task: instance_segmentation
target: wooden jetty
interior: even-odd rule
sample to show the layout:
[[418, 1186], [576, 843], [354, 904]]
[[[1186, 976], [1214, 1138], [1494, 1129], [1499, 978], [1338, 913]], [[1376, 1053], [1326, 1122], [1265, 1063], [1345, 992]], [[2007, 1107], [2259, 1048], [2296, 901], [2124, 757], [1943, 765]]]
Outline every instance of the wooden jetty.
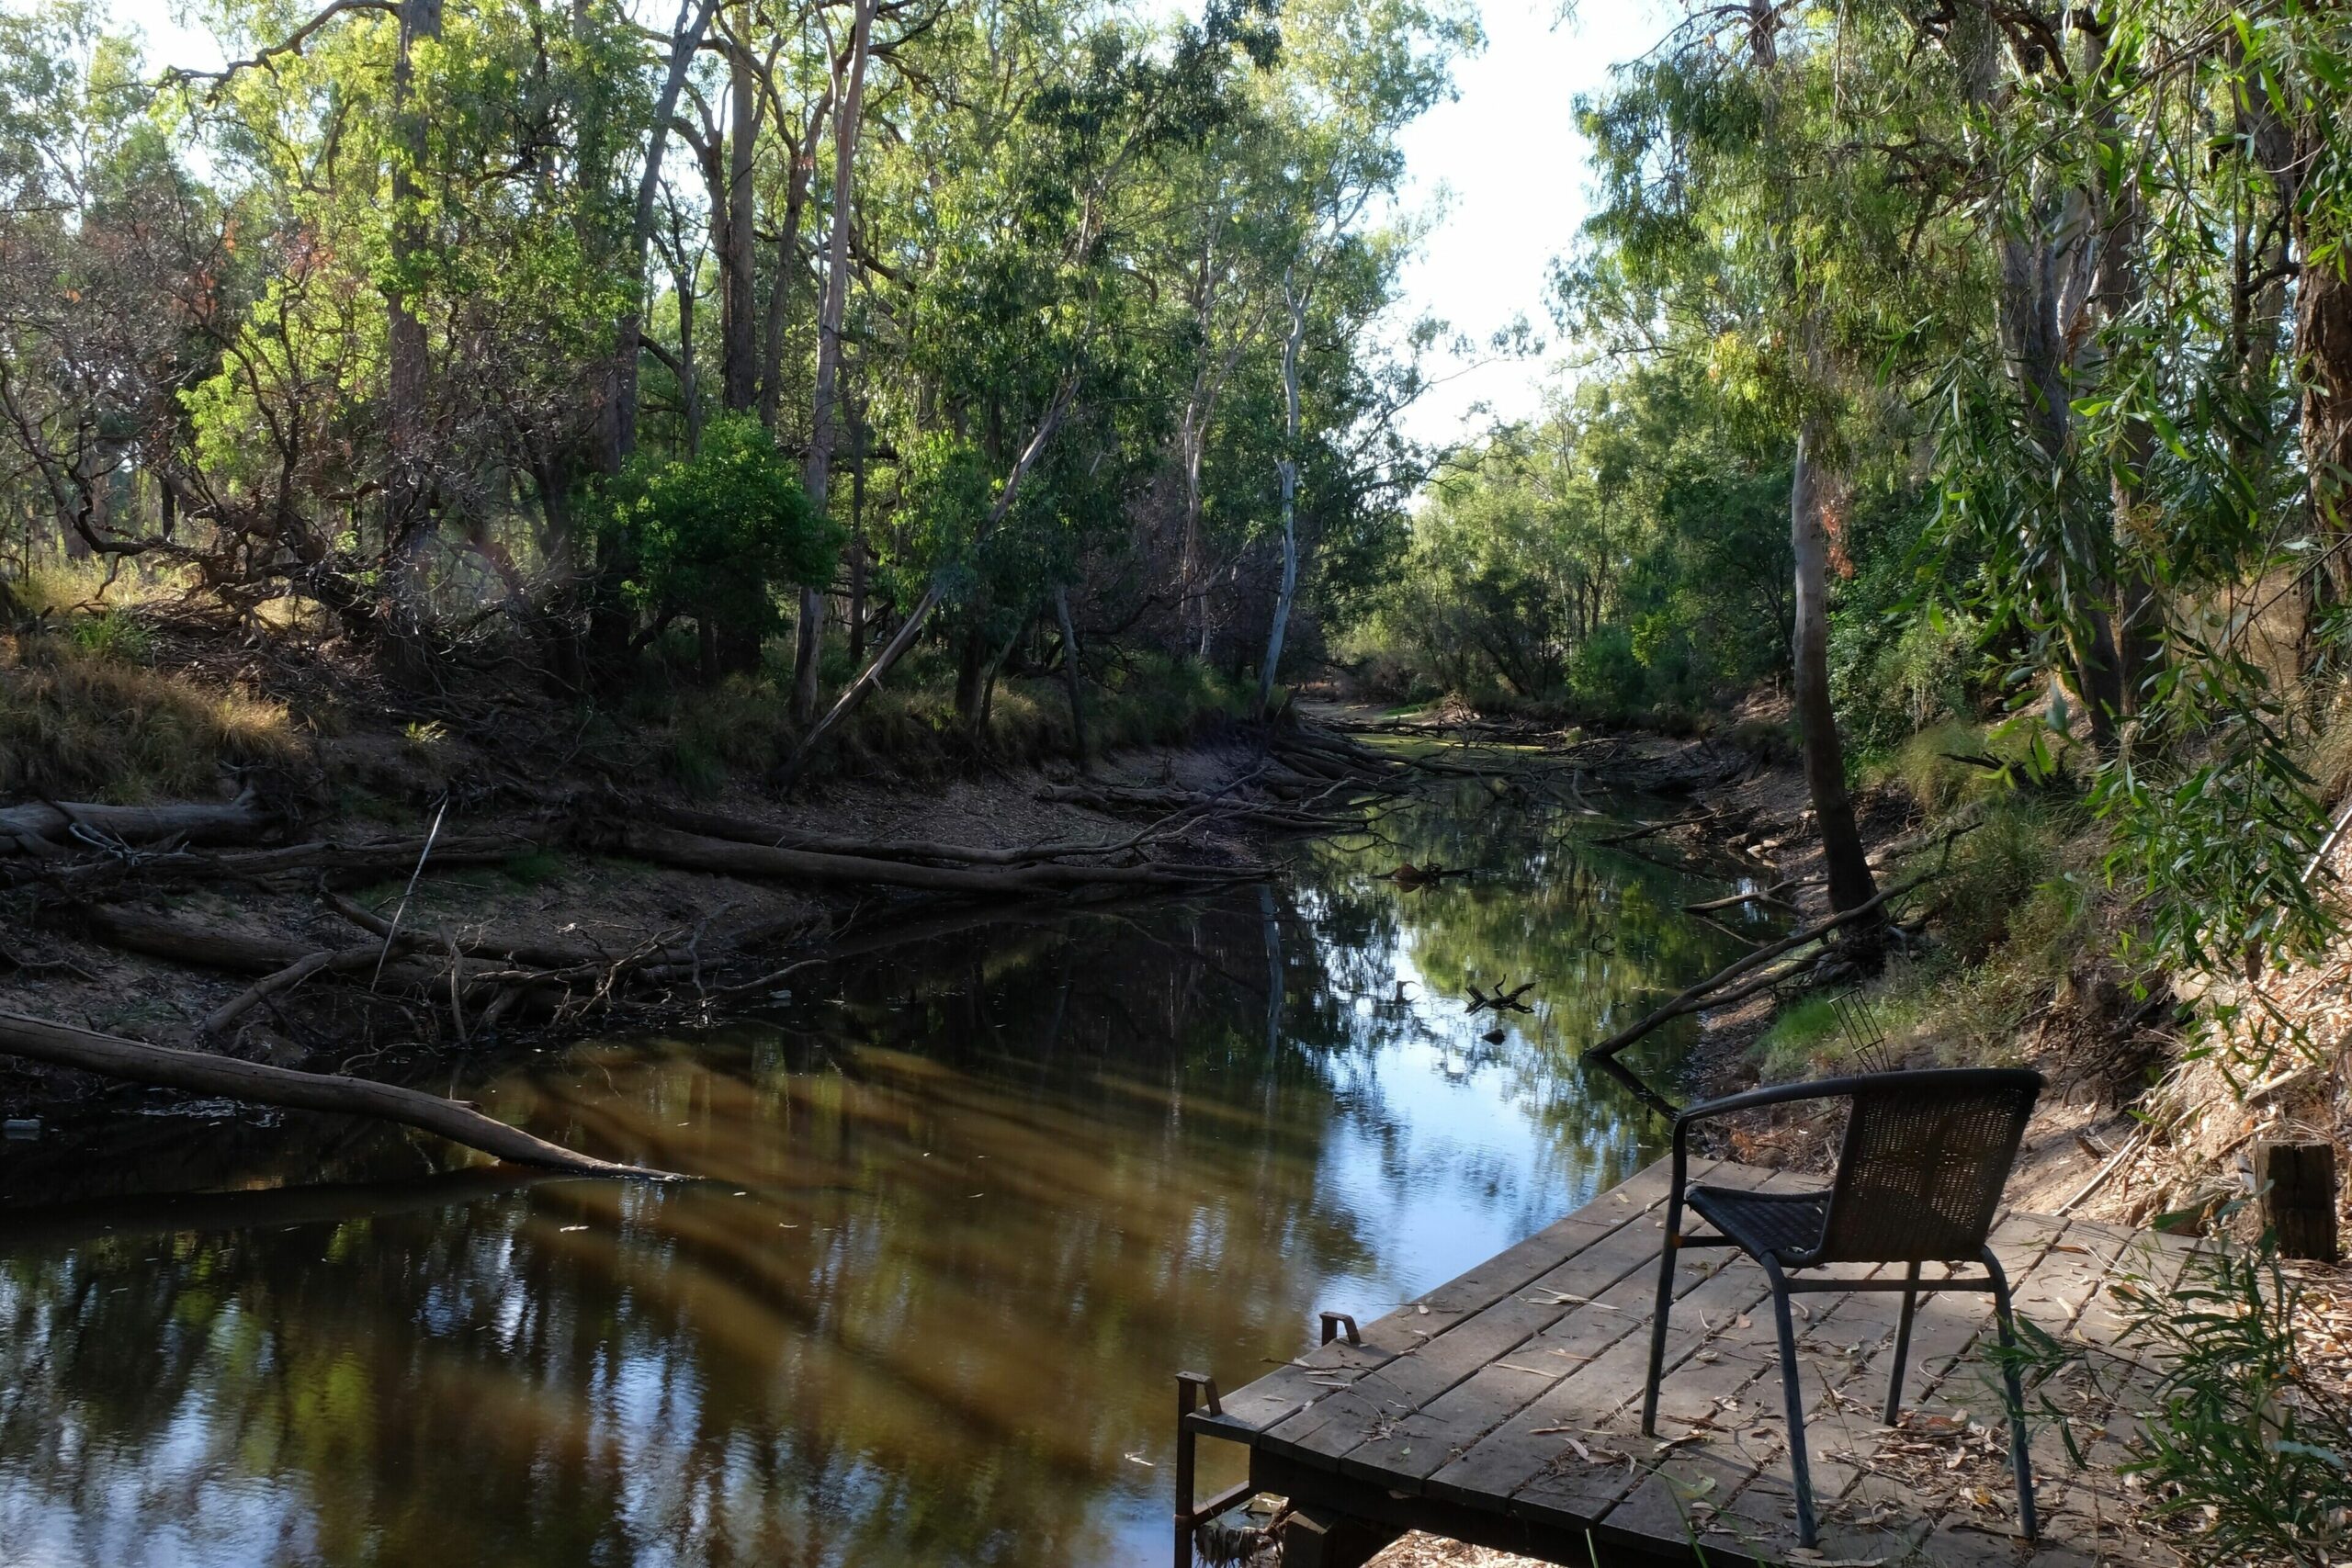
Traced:
[[[1930, 1564], [1941, 1568], [2071, 1568], [2182, 1562], [2118, 1472], [2136, 1385], [2149, 1377], [2127, 1343], [2111, 1287], [2127, 1279], [2161, 1288], [2178, 1276], [2195, 1244], [2089, 1222], [2010, 1212], [1991, 1235], [2023, 1317], [2086, 1357], [2029, 1394], [2041, 1534], [2031, 1543], [2017, 1538], [1989, 1297], [1958, 1291], [1920, 1299], [1899, 1427], [1880, 1421], [1899, 1294], [1835, 1292], [1798, 1298], [1799, 1354], [1822, 1539], [1813, 1551], [1798, 1547], [1771, 1311], [1763, 1270], [1731, 1249], [1684, 1254], [1655, 1441], [1637, 1430], [1668, 1173], [1663, 1159], [1558, 1223], [1362, 1328], [1329, 1314], [1320, 1348], [1229, 1394], [1198, 1373], [1180, 1378], [1176, 1563], [1192, 1563], [1194, 1525], [1270, 1493], [1293, 1505], [1281, 1528], [1288, 1568], [1358, 1564], [1403, 1530], [1417, 1529], [1580, 1568], [1629, 1564]], [[1224, 1439], [1249, 1449], [1249, 1480], [1217, 1498], [1193, 1502], [1196, 1438]], [[1814, 1186], [1751, 1167], [1693, 1160], [1692, 1181], [1758, 1188]], [[2050, 1408], [2066, 1413], [2088, 1467], [2075, 1466]]]

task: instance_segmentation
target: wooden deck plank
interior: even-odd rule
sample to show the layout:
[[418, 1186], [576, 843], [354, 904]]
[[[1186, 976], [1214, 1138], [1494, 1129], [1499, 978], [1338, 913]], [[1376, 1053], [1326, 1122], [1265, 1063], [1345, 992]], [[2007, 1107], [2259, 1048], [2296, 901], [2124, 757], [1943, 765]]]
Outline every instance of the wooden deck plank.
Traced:
[[[1685, 1253], [1668, 1342], [1658, 1444], [1637, 1433], [1663, 1216], [1663, 1161], [1619, 1198], [1610, 1195], [1364, 1328], [1365, 1345], [1345, 1358], [1324, 1348], [1229, 1398], [1258, 1422], [1242, 1432], [1271, 1468], [1329, 1503], [1353, 1495], [1368, 1512], [1582, 1564], [1589, 1548], [1721, 1562], [1798, 1562], [1776, 1337], [1764, 1271], [1731, 1250]], [[2048, 1528], [2038, 1551], [2011, 1540], [2006, 1461], [1995, 1444], [1973, 1442], [1951, 1480], [1880, 1423], [1900, 1293], [1835, 1290], [1798, 1296], [1798, 1353], [1822, 1541], [1815, 1560], [1918, 1561], [1940, 1568], [2092, 1568], [2102, 1562], [2169, 1560], [2167, 1546], [2118, 1528], [2120, 1429], [2093, 1435], [2101, 1474], [2064, 1474], [2049, 1438], [2036, 1435], [2036, 1465]], [[2123, 1331], [2112, 1281], [2135, 1269], [2158, 1288], [2171, 1283], [2192, 1248], [2084, 1222], [2008, 1213], [1992, 1235], [2024, 1315], [2135, 1375], [2132, 1364], [2103, 1352]], [[1916, 1319], [1904, 1404], [1964, 1413], [1996, 1432], [2006, 1417], [1986, 1354], [1994, 1336], [1989, 1292], [1975, 1289], [1923, 1295]], [[1702, 1178], [1715, 1185], [1807, 1185], [1750, 1168], [1722, 1165]], [[1270, 1416], [1254, 1400], [1264, 1384], [1290, 1402]]]
[[[1610, 1225], [1537, 1276], [1502, 1292], [1476, 1313], [1455, 1315], [1377, 1369], [1352, 1381], [1359, 1401], [1340, 1404], [1319, 1397], [1263, 1428], [1268, 1448], [1300, 1461], [1336, 1466], [1344, 1455], [1368, 1442], [1387, 1441], [1393, 1423], [1420, 1409], [1577, 1307], [1577, 1300], [1597, 1294], [1656, 1259], [1663, 1222], [1655, 1217], [1666, 1193], [1663, 1184], [1645, 1184], [1621, 1204], [1612, 1196], [1601, 1212]], [[1384, 1344], [1394, 1342], [1393, 1326], [1430, 1321], [1410, 1304], [1374, 1325]], [[1724, 1167], [1718, 1179], [1748, 1180], [1746, 1168]]]
[[1538, 1233], [1359, 1328], [1363, 1346], [1348, 1346], [1342, 1338], [1306, 1353], [1290, 1364], [1224, 1397], [1222, 1416], [1199, 1413], [1187, 1423], [1196, 1433], [1244, 1443], [1299, 1415], [1336, 1391], [1335, 1380], [1356, 1377], [1423, 1345], [1547, 1273], [1578, 1252], [1645, 1217], [1663, 1205], [1670, 1181], [1664, 1161], [1654, 1164]]

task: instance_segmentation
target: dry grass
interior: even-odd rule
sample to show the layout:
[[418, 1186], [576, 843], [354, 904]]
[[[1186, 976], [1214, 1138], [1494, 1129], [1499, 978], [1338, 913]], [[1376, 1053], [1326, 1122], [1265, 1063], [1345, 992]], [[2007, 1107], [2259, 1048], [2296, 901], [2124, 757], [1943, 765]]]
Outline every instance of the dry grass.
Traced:
[[148, 668], [124, 653], [137, 638], [110, 615], [75, 624], [113, 628], [84, 637], [41, 634], [0, 638], [0, 796], [36, 795], [127, 802], [166, 796], [209, 795], [216, 790], [222, 768], [289, 762], [300, 750], [297, 732], [285, 707], [234, 692], [209, 690], [179, 674]]

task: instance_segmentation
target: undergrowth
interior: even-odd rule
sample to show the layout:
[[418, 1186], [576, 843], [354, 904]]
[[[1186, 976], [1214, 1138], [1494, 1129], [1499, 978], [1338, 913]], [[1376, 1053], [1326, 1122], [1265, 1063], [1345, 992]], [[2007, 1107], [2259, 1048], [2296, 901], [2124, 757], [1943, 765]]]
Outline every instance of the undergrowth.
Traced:
[[[2020, 1027], [2098, 940], [2095, 898], [2097, 840], [2079, 807], [2061, 798], [1963, 780], [1928, 795], [1947, 804], [1943, 819], [1905, 863], [1884, 873], [1883, 886], [1932, 869], [1939, 874], [1919, 890], [1930, 940], [1921, 952], [1893, 959], [1860, 997], [1893, 1058], [1923, 1065], [1968, 1066], [2013, 1062], [2020, 1057]], [[1757, 1047], [1764, 1077], [1776, 1080], [1849, 1068], [1856, 1051], [1853, 1027], [1827, 998], [1814, 997], [1782, 1009]]]
[[31, 795], [129, 803], [165, 796], [205, 796], [215, 793], [223, 769], [290, 763], [300, 750], [295, 727], [284, 706], [232, 691], [210, 690], [175, 672], [150, 668], [131, 652], [144, 648], [144, 637], [122, 629], [136, 624], [111, 613], [74, 622], [63, 636], [38, 633], [0, 638], [0, 796]]
[[[910, 659], [847, 720], [815, 763], [811, 776], [939, 779], [962, 770], [977, 757], [1003, 765], [1025, 765], [1076, 757], [1066, 686], [1058, 677], [1004, 678], [996, 685], [984, 734], [973, 738], [954, 708], [951, 675], [944, 661]], [[774, 666], [674, 694], [662, 732], [662, 761], [673, 782], [692, 794], [715, 795], [734, 774], [765, 775], [789, 760], [799, 736], [789, 716], [789, 672]], [[1246, 714], [1251, 692], [1197, 662], [1139, 655], [1085, 690], [1088, 740], [1096, 755], [1130, 747], [1183, 744], [1198, 738], [1205, 727]]]

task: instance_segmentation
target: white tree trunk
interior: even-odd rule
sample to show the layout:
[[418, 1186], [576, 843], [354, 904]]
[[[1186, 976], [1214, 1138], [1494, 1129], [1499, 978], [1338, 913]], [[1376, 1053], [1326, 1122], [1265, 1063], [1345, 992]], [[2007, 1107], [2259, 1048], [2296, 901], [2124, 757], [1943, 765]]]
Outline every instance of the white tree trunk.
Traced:
[[[813, 514], [822, 517], [827, 508], [831, 460], [837, 435], [836, 391], [847, 290], [854, 160], [860, 129], [862, 99], [875, 0], [857, 0], [850, 54], [835, 126], [835, 164], [825, 294], [820, 310], [818, 351], [812, 404], [812, 433], [803, 481]], [[815, 716], [819, 696], [819, 678], [825, 590], [810, 584], [801, 590], [797, 639], [793, 710], [796, 721], [806, 727]]]
[[1286, 414], [1284, 452], [1277, 466], [1280, 485], [1282, 532], [1282, 569], [1261, 677], [1258, 710], [1261, 718], [1269, 711], [1296, 590], [1298, 556], [1295, 525], [1296, 449], [1300, 433], [1299, 357], [1305, 329], [1306, 297], [1303, 290], [1293, 290], [1285, 280], [1285, 296], [1290, 310], [1290, 329], [1285, 340], [1283, 364]]

